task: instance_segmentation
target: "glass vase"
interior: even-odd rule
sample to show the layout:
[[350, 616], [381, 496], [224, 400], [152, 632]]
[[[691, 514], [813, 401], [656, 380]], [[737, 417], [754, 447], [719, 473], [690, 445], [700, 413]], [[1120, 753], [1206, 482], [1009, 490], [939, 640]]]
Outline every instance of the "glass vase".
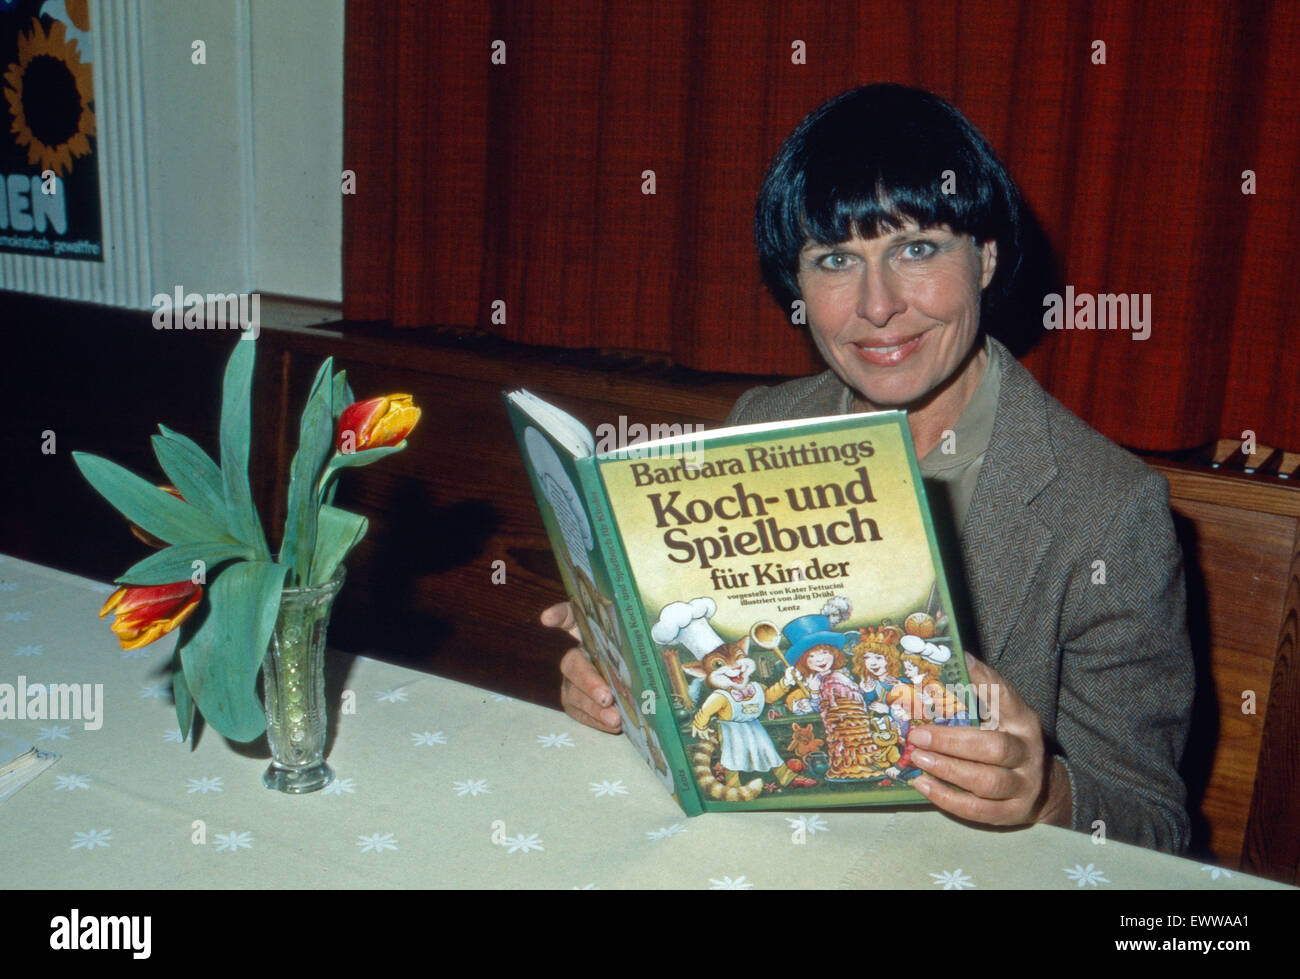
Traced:
[[335, 777], [324, 759], [327, 729], [324, 693], [324, 660], [327, 630], [333, 603], [344, 581], [342, 568], [332, 580], [322, 585], [284, 589], [277, 620], [263, 665], [266, 731], [273, 761], [262, 777], [266, 787], [289, 793], [304, 793], [320, 790]]

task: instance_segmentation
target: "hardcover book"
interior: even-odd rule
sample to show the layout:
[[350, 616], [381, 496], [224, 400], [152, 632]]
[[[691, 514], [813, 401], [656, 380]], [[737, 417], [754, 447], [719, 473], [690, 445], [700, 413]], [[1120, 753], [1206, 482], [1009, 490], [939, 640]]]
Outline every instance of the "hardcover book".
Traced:
[[718, 429], [600, 450], [590, 432], [577, 419], [522, 389], [505, 395], [508, 410], [586, 650], [615, 696], [625, 733], [688, 816], [704, 812], [927, 803], [910, 784], [918, 775], [906, 737], [913, 724], [977, 724], [977, 709], [905, 412], [890, 411]]

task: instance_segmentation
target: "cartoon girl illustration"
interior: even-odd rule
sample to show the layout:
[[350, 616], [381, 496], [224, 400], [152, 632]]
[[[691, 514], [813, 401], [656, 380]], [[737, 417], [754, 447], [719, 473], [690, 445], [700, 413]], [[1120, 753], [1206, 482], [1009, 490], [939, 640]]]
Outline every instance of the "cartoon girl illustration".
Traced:
[[893, 626], [885, 626], [880, 629], [864, 629], [853, 653], [853, 668], [860, 680], [858, 685], [867, 704], [877, 703], [888, 706], [888, 692], [901, 682], [903, 667], [897, 646], [898, 632]]
[[787, 706], [795, 713], [819, 712], [822, 718], [829, 766], [824, 778], [828, 781], [850, 781], [871, 779], [885, 775], [898, 776], [893, 763], [901, 756], [896, 742], [882, 745], [859, 686], [843, 671], [846, 661], [845, 648], [857, 637], [831, 631], [829, 618], [823, 615], [808, 615], [792, 621], [783, 631], [791, 646], [782, 654], [791, 667], [786, 679], [797, 687], [787, 698]]

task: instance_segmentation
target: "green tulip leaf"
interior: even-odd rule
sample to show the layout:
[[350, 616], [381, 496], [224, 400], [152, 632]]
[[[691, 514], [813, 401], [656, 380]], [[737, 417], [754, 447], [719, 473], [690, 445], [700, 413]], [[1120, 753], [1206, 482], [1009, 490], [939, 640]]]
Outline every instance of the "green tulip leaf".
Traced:
[[226, 529], [218, 525], [198, 508], [177, 498], [113, 462], [86, 452], [72, 452], [74, 461], [87, 481], [111, 504], [129, 520], [145, 531], [171, 544], [192, 543], [216, 540], [226, 535]]
[[[355, 402], [355, 396], [346, 378], [346, 370], [335, 373], [333, 378], [332, 415], [337, 429], [338, 422], [342, 414], [349, 406]], [[332, 482], [332, 469], [321, 482], [321, 487], [323, 491], [319, 494], [324, 502], [332, 503], [337, 489], [336, 483]]]
[[195, 704], [207, 722], [223, 736], [242, 743], [253, 740], [265, 730], [265, 712], [256, 694], [257, 677], [277, 619], [286, 566], [264, 561], [245, 561], [228, 566], [213, 578], [205, 596], [206, 615], [180, 650], [186, 684]]
[[[252, 560], [257, 557], [252, 548], [228, 538], [220, 540], [170, 546], [153, 554], [138, 562], [116, 579], [117, 583], [142, 586], [171, 584], [176, 582], [192, 580], [196, 571], [201, 570], [205, 578], [214, 573], [218, 565], [233, 559]], [[194, 566], [196, 561], [202, 561], [201, 569]]]
[[335, 421], [340, 417], [343, 411], [355, 401], [355, 397], [346, 379], [346, 371], [339, 371], [333, 376], [332, 395], [332, 416]]
[[258, 515], [252, 501], [248, 475], [248, 463], [250, 443], [250, 403], [255, 353], [254, 334], [246, 333], [236, 344], [227, 364], [223, 380], [222, 407], [220, 427], [221, 471], [223, 479], [225, 503], [231, 530], [236, 538], [253, 547], [261, 557], [270, 557]]
[[328, 470], [332, 472], [342, 468], [364, 466], [404, 449], [408, 443], [404, 440], [396, 445], [365, 449], [349, 453], [338, 452], [329, 461]]
[[214, 462], [193, 442], [163, 428], [163, 434], [153, 436], [151, 440], [160, 466], [172, 484], [188, 502], [204, 513], [215, 523], [224, 527], [229, 523], [221, 474]]
[[316, 545], [311, 567], [311, 585], [324, 584], [332, 579], [339, 566], [351, 550], [364, 536], [368, 528], [368, 520], [363, 516], [325, 504], [320, 507]]
[[306, 583], [310, 577], [310, 563], [315, 547], [318, 502], [316, 489], [321, 470], [333, 446], [334, 428], [331, 412], [332, 387], [330, 383], [331, 378], [332, 358], [328, 358], [321, 366], [313, 383], [300, 423], [299, 445], [291, 465], [285, 532], [279, 557], [281, 563], [293, 565], [298, 583]]

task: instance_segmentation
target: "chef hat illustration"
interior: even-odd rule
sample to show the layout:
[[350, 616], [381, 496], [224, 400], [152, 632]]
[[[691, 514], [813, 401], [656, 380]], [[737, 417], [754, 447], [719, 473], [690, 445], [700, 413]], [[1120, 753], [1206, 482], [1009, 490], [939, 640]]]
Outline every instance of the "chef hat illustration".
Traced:
[[900, 644], [906, 652], [915, 655], [919, 655], [928, 662], [941, 666], [951, 658], [952, 654], [950, 648], [945, 645], [937, 645], [910, 634], [901, 637]]
[[724, 643], [711, 626], [709, 619], [716, 611], [716, 604], [711, 598], [703, 597], [687, 602], [674, 602], [664, 607], [651, 631], [652, 638], [661, 645], [679, 644], [691, 652], [698, 660]]

